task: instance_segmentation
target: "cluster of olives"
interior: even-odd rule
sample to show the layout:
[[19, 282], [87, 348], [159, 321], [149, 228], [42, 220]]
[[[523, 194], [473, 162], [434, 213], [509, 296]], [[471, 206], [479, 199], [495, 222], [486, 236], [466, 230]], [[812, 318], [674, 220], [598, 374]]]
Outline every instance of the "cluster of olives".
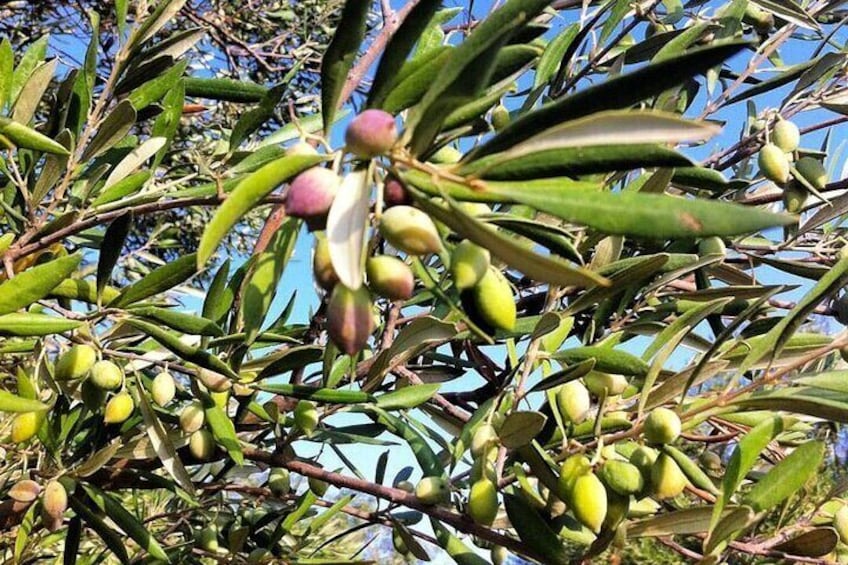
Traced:
[[10, 489], [7, 495], [12, 499], [14, 511], [22, 513], [40, 499], [42, 523], [47, 530], [52, 532], [62, 528], [64, 514], [68, 506], [68, 494], [64, 485], [58, 480], [51, 480], [43, 487], [34, 480], [24, 479], [14, 484]]
[[659, 500], [672, 498], [682, 493], [688, 483], [686, 476], [671, 456], [652, 447], [671, 443], [680, 435], [681, 423], [675, 412], [665, 408], [656, 408], [645, 419], [643, 431], [647, 445], [624, 443], [617, 447], [610, 446], [601, 450], [602, 461], [594, 466], [587, 456], [580, 454], [571, 455], [561, 465], [556, 494], [569, 508], [577, 520], [594, 533], [599, 533], [603, 527], [613, 531], [628, 514], [632, 497], [649, 510], [654, 503], [649, 500], [640, 500], [649, 497]]
[[[766, 143], [761, 149], [758, 156], [758, 164], [764, 177], [774, 182], [783, 189], [784, 208], [789, 212], [796, 213], [801, 210], [808, 195], [808, 190], [803, 183], [798, 180], [797, 176], [802, 178], [815, 190], [823, 190], [827, 183], [827, 174], [822, 162], [817, 158], [810, 156], [796, 158], [800, 142], [800, 132], [797, 126], [790, 121], [779, 117], [772, 128]], [[793, 178], [793, 163], [797, 177]]]
[[[375, 328], [372, 294], [393, 301], [404, 301], [412, 297], [415, 287], [415, 274], [401, 255], [375, 254], [366, 260], [367, 288], [352, 289], [341, 283], [334, 269], [327, 237], [321, 230], [325, 227], [330, 208], [343, 183], [339, 174], [328, 168], [317, 166], [303, 172], [292, 181], [286, 193], [286, 211], [289, 216], [304, 219], [310, 229], [317, 232], [313, 258], [313, 274], [317, 285], [329, 294], [326, 313], [328, 337], [345, 354], [354, 355], [363, 349]], [[456, 289], [460, 292], [463, 306], [470, 319], [486, 331], [509, 330], [515, 326], [516, 310], [512, 288], [502, 273], [492, 265], [489, 252], [470, 241], [445, 243], [446, 228], [414, 206], [407, 190], [399, 179], [388, 174], [383, 185], [383, 211], [376, 226], [382, 239], [396, 251], [408, 257], [419, 257], [437, 254], [447, 263]], [[397, 141], [398, 135], [393, 116], [380, 110], [365, 110], [352, 121], [345, 133], [346, 149], [360, 159], [369, 159], [388, 153]], [[431, 157], [432, 162], [456, 162], [461, 156], [456, 149], [446, 145]], [[467, 205], [470, 213], [491, 212], [486, 205]], [[288, 151], [300, 153], [315, 150], [298, 143]], [[509, 120], [504, 108], [497, 112], [497, 122], [502, 125]]]

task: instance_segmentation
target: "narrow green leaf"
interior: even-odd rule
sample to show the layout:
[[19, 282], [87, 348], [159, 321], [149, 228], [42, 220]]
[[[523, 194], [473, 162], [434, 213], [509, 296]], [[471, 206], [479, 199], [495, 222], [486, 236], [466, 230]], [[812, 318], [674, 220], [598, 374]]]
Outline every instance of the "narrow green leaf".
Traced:
[[124, 100], [117, 105], [105, 118], [98, 129], [97, 133], [87, 145], [82, 156], [82, 162], [95, 158], [125, 139], [129, 132], [135, 124], [137, 116], [136, 110], [130, 101]]
[[458, 565], [487, 565], [488, 561], [479, 556], [458, 538], [449, 532], [445, 526], [439, 521], [431, 518], [430, 522], [439, 545], [445, 550], [454, 562]]
[[230, 366], [211, 353], [203, 349], [186, 344], [175, 335], [153, 324], [135, 319], [131, 319], [126, 322], [155, 340], [182, 359], [198, 365], [202, 367], [224, 375], [231, 379], [238, 380], [238, 376]]
[[132, 314], [145, 317], [161, 323], [166, 326], [179, 332], [187, 334], [220, 337], [224, 335], [223, 330], [211, 320], [201, 317], [178, 311], [174, 309], [146, 306], [147, 307], [132, 308], [129, 310]]
[[425, 403], [437, 393], [441, 385], [440, 383], [431, 384], [412, 385], [387, 393], [382, 394], [376, 397], [376, 406], [389, 411], [393, 410], [410, 409]]
[[0, 133], [11, 141], [17, 147], [34, 150], [57, 155], [69, 155], [68, 149], [58, 142], [24, 125], [6, 118], [0, 117]]
[[[282, 83], [270, 89], [260, 102], [258, 106], [246, 112], [244, 112], [233, 127], [230, 137], [229, 144], [229, 151], [234, 151], [252, 134], [273, 117], [275, 109], [281, 98], [288, 88], [288, 81], [284, 80]], [[295, 72], [300, 68], [298, 63], [290, 72]]]
[[555, 37], [549, 43], [541, 56], [535, 72], [533, 88], [537, 89], [546, 84], [555, 77], [564, 61], [566, 51], [575, 39], [580, 31], [580, 25], [575, 23], [567, 26]]
[[99, 516], [76, 494], [72, 494], [67, 498], [71, 509], [100, 537], [108, 548], [118, 559], [122, 564], [128, 564], [131, 562], [126, 550], [125, 542], [121, 535], [111, 527]]
[[[634, 537], [661, 537], [677, 535], [692, 535], [704, 533], [708, 530], [713, 507], [702, 506], [669, 512], [658, 516], [636, 521], [628, 525], [628, 535]], [[724, 514], [734, 512], [734, 508], [728, 508]]]
[[96, 282], [98, 299], [102, 299], [102, 293], [110, 281], [112, 272], [120, 256], [123, 247], [132, 225], [132, 213], [128, 212], [115, 219], [106, 229], [100, 251], [97, 268], [97, 275]]
[[110, 302], [108, 306], [114, 308], [122, 308], [174, 288], [187, 280], [197, 272], [197, 263], [196, 254], [189, 254], [155, 269], [140, 280], [123, 289], [120, 295]]
[[14, 53], [8, 38], [4, 38], [0, 45], [0, 110], [4, 109], [6, 106], [12, 102], [11, 92], [12, 88], [14, 63]]
[[74, 254], [32, 267], [18, 274], [13, 278], [0, 284], [0, 315], [12, 313], [26, 307], [48, 295], [52, 289], [71, 275], [79, 264], [82, 258], [81, 254]]
[[498, 432], [498, 437], [502, 445], [510, 449], [517, 449], [528, 445], [538, 434], [544, 428], [547, 418], [543, 413], [532, 411], [516, 411], [507, 415], [502, 424]]
[[19, 123], [26, 124], [30, 122], [54, 76], [56, 68], [58, 64], [58, 59], [54, 59], [37, 67], [30, 76], [16, 99], [11, 116], [13, 120]]
[[341, 16], [332, 39], [323, 56], [321, 66], [321, 109], [323, 117], [325, 134], [329, 134], [330, 126], [340, 105], [341, 94], [360, 46], [365, 36], [367, 24], [367, 16], [371, 2], [364, 0], [346, 0]]
[[47, 55], [49, 35], [44, 35], [30, 44], [24, 53], [14, 71], [12, 78], [7, 101], [11, 103], [20, 99], [25, 86], [36, 70], [44, 61]]
[[545, 562], [555, 565], [564, 565], [571, 562], [558, 535], [544, 519], [539, 514], [535, 508], [520, 495], [504, 494], [505, 507], [511, 523], [522, 541], [545, 558]]
[[823, 557], [829, 554], [835, 549], [840, 539], [835, 529], [831, 527], [819, 527], [804, 532], [792, 538], [775, 545], [771, 549], [775, 551], [782, 552], [786, 554], [807, 557]]
[[157, 32], [171, 21], [185, 4], [187, 0], [161, 0], [152, 14], [146, 18], [136, 30], [131, 39], [131, 44], [135, 47], [139, 46], [154, 36]]
[[161, 561], [170, 562], [169, 558], [155, 538], [149, 533], [143, 524], [124, 507], [123, 503], [116, 499], [111, 495], [90, 484], [82, 484], [85, 491], [121, 530], [138, 544], [154, 558]]
[[569, 365], [575, 364], [588, 359], [595, 359], [595, 370], [619, 374], [642, 377], [646, 376], [649, 370], [648, 364], [638, 357], [629, 353], [605, 347], [595, 346], [583, 346], [554, 353], [551, 358]]
[[209, 78], [187, 77], [184, 79], [186, 96], [204, 98], [221, 101], [234, 102], [259, 102], [268, 92], [269, 88], [254, 83], [223, 78]]
[[294, 155], [284, 157], [268, 164], [241, 180], [213, 217], [205, 229], [198, 246], [197, 259], [198, 268], [203, 267], [226, 234], [238, 220], [281, 184], [308, 168], [319, 164], [324, 158], [319, 156], [301, 155]]
[[244, 458], [241, 446], [235, 430], [234, 424], [221, 407], [219, 407], [211, 397], [204, 394], [202, 398], [204, 407], [205, 419], [216, 441], [225, 448], [232, 460], [238, 465], [244, 465]]
[[814, 31], [820, 31], [821, 29], [815, 19], [800, 6], [791, 0], [749, 0], [768, 12], [772, 13], [777, 16], [800, 27]]
[[0, 412], [22, 413], [27, 412], [40, 412], [48, 409], [48, 406], [35, 399], [21, 397], [4, 390], [0, 390]]
[[606, 81], [546, 105], [515, 120], [496, 136], [466, 157], [467, 161], [504, 150], [556, 124], [604, 110], [623, 109], [680, 84], [684, 80], [706, 71], [747, 47], [748, 42], [736, 41], [691, 50], [678, 57], [649, 65], [641, 69]]
[[338, 404], [349, 404], [372, 403], [376, 401], [375, 397], [365, 392], [353, 390], [341, 390], [329, 388], [317, 388], [304, 385], [297, 385], [286, 383], [276, 383], [274, 384], [262, 384], [257, 387], [260, 390], [279, 395], [300, 399], [311, 400], [319, 403]]
[[66, 332], [82, 326], [83, 322], [43, 314], [21, 313], [0, 314], [0, 335], [23, 336], [40, 336]]
[[744, 498], [745, 503], [750, 505], [756, 512], [763, 512], [775, 507], [801, 489], [804, 485], [817, 471], [824, 457], [825, 445], [823, 441], [809, 441], [798, 447], [787, 456], [776, 464], [764, 477], [757, 482]]
[[366, 105], [369, 107], [380, 108], [404, 63], [422, 34], [442, 4], [442, 0], [422, 0], [407, 15], [400, 27], [394, 33], [386, 46], [374, 76]]
[[127, 177], [146, 161], [166, 145], [167, 141], [164, 137], [151, 137], [134, 149], [121, 160], [112, 170], [106, 180], [101, 190], [104, 191], [112, 187]]

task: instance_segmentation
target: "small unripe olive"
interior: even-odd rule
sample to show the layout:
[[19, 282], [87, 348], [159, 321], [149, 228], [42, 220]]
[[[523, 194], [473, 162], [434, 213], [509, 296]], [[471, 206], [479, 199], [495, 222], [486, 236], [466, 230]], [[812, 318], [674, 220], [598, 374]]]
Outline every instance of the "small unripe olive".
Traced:
[[174, 397], [176, 393], [176, 388], [174, 379], [168, 372], [162, 371], [153, 380], [151, 386], [151, 395], [155, 403], [161, 407], [167, 405]]
[[502, 273], [491, 266], [476, 285], [471, 290], [477, 313], [484, 322], [495, 329], [510, 331], [516, 326], [517, 310], [511, 286]]
[[12, 420], [11, 429], [11, 441], [15, 443], [23, 443], [28, 441], [36, 435], [43, 419], [43, 415], [36, 412], [18, 413]]
[[628, 462], [616, 460], [608, 460], [601, 468], [599, 474], [602, 481], [612, 490], [621, 495], [626, 496], [641, 492], [644, 488], [645, 483], [644, 478], [638, 467]]
[[361, 113], [352, 120], [345, 132], [346, 150], [362, 158], [369, 158], [386, 153], [390, 150], [397, 140], [398, 135], [394, 117], [385, 111], [376, 109], [369, 109]]
[[704, 450], [699, 456], [699, 464], [705, 469], [709, 471], [716, 471], [722, 469], [722, 464], [721, 457], [716, 453], [709, 450]]
[[34, 481], [29, 479], [23, 479], [14, 484], [9, 491], [9, 497], [18, 502], [26, 503], [30, 503], [36, 500], [42, 489], [40, 485]]
[[413, 207], [400, 205], [392, 207], [384, 211], [381, 217], [379, 227], [380, 232], [387, 242], [399, 250], [412, 255], [423, 255], [440, 252], [442, 245], [437, 228], [430, 217], [425, 213]]
[[834, 513], [833, 520], [833, 526], [837, 533], [841, 542], [844, 543], [848, 543], [848, 505], [843, 505]]
[[116, 390], [120, 388], [123, 382], [124, 376], [123, 370], [116, 364], [107, 360], [102, 360], [95, 363], [91, 368], [91, 372], [90, 379], [94, 385], [103, 390]]
[[316, 234], [316, 239], [313, 256], [313, 275], [315, 280], [319, 287], [328, 292], [332, 290], [339, 281], [338, 276], [333, 266], [330, 258], [329, 241], [325, 235], [321, 234]]
[[295, 407], [294, 416], [295, 425], [309, 435], [316, 429], [319, 419], [317, 408], [313, 402], [306, 400], [300, 400]]
[[44, 516], [49, 519], [44, 521], [46, 526], [54, 532], [61, 524], [62, 518], [68, 506], [68, 498], [66, 489], [58, 480], [51, 480], [45, 487], [42, 497], [42, 511]]
[[498, 104], [492, 111], [491, 118], [492, 126], [495, 131], [500, 131], [510, 124], [511, 119], [509, 110], [502, 104]]
[[659, 454], [654, 449], [644, 446], [638, 446], [631, 454], [628, 461], [639, 469], [645, 481], [649, 481], [651, 477], [651, 471]]
[[213, 436], [208, 430], [200, 429], [191, 434], [189, 441], [189, 451], [194, 458], [201, 461], [205, 461], [209, 459], [213, 456], [215, 449], [215, 441]]
[[446, 481], [441, 477], [429, 476], [421, 479], [416, 486], [415, 491], [416, 498], [423, 504], [437, 504], [444, 501], [448, 498], [448, 486]]
[[493, 565], [505, 565], [509, 557], [509, 552], [504, 546], [496, 545], [491, 548], [491, 559]]
[[308, 477], [308, 484], [310, 489], [315, 495], [319, 497], [323, 497], [326, 493], [329, 487], [328, 483], [319, 479], [312, 477]]
[[205, 413], [202, 404], [196, 401], [189, 404], [182, 409], [179, 418], [180, 427], [184, 433], [192, 433], [198, 431], [203, 426], [205, 419]]
[[460, 291], [474, 287], [485, 275], [490, 265], [490, 251], [468, 240], [463, 240], [452, 250], [450, 268], [453, 282]]
[[412, 271], [406, 263], [396, 257], [386, 255], [372, 256], [367, 260], [366, 269], [369, 287], [377, 294], [391, 300], [408, 300], [413, 294], [415, 283]]
[[73, 346], [65, 353], [59, 357], [55, 367], [55, 378], [58, 380], [68, 380], [79, 379], [85, 376], [90, 370], [97, 360], [97, 353], [95, 349], [88, 345], [83, 344]]
[[332, 170], [322, 167], [313, 167], [300, 174], [292, 181], [285, 195], [285, 204], [286, 214], [292, 217], [310, 220], [323, 220], [326, 216], [338, 191], [341, 181], [339, 176]]
[[784, 204], [785, 210], [790, 213], [797, 213], [801, 211], [808, 197], [807, 189], [799, 182], [792, 180], [783, 186], [782, 200]]
[[591, 463], [587, 457], [579, 454], [575, 454], [568, 457], [563, 463], [560, 468], [560, 475], [558, 479], [557, 492], [557, 496], [567, 503], [570, 503], [570, 499], [574, 486], [575, 482], [578, 477], [590, 472], [592, 468]]
[[482, 457], [492, 446], [497, 445], [498, 441], [497, 432], [491, 424], [485, 423], [480, 425], [472, 436], [471, 449], [472, 456], [476, 459]]
[[700, 256], [713, 255], [717, 255], [726, 256], [726, 247], [724, 242], [719, 236], [712, 236], [700, 240], [698, 246], [698, 253]]
[[628, 385], [628, 381], [623, 375], [617, 374], [612, 374], [593, 370], [584, 376], [583, 380], [587, 389], [594, 395], [599, 397], [605, 394], [609, 396], [614, 396], [619, 395], [624, 392]]
[[116, 424], [124, 422], [129, 418], [133, 411], [135, 406], [131, 395], [125, 392], [121, 392], [114, 396], [107, 402], [104, 413], [104, 422], [107, 424]]
[[772, 142], [785, 153], [790, 153], [794, 151], [798, 148], [800, 141], [800, 132], [798, 127], [790, 121], [779, 118], [772, 130], [771, 137]]
[[397, 489], [402, 490], [408, 493], [413, 493], [415, 490], [415, 485], [410, 482], [411, 481], [405, 480], [396, 482], [393, 486]]
[[652, 492], [655, 497], [660, 500], [674, 497], [682, 493], [688, 483], [686, 476], [680, 469], [676, 462], [667, 454], [661, 453], [652, 468], [651, 473], [651, 482]]
[[363, 286], [356, 290], [352, 290], [340, 283], [333, 288], [327, 307], [326, 315], [328, 335], [334, 344], [342, 351], [348, 355], [355, 355], [364, 349], [375, 326], [371, 300], [368, 290]]
[[497, 515], [498, 505], [497, 488], [493, 482], [487, 478], [482, 478], [473, 483], [469, 493], [468, 510], [469, 516], [477, 523], [483, 525], [491, 525]]
[[290, 493], [291, 487], [290, 472], [284, 468], [272, 468], [270, 471], [267, 484], [272, 493], [276, 496], [284, 496]]
[[199, 537], [199, 540], [201, 548], [207, 551], [215, 553], [219, 552], [220, 548], [218, 537], [218, 529], [213, 525], [209, 525], [201, 530]]
[[645, 420], [643, 430], [645, 438], [649, 443], [660, 444], [665, 444], [673, 442], [681, 433], [681, 422], [679, 416], [673, 411], [666, 408], [660, 407], [651, 411], [651, 412]]
[[758, 165], [763, 175], [768, 179], [781, 184], [786, 183], [790, 176], [790, 167], [789, 162], [783, 150], [773, 143], [770, 143], [763, 146], [760, 151], [758, 157]]
[[432, 155], [429, 159], [432, 163], [443, 164], [453, 164], [459, 162], [462, 158], [462, 152], [450, 145], [447, 145], [442, 147]]
[[585, 526], [595, 533], [599, 532], [607, 512], [607, 492], [602, 482], [594, 473], [589, 472], [579, 476], [575, 479], [570, 497], [570, 503], [571, 509], [577, 519]]
[[821, 161], [809, 156], [805, 156], [798, 160], [795, 164], [798, 173], [817, 190], [824, 190], [827, 184], [827, 172]]
[[557, 390], [557, 403], [561, 417], [564, 421], [579, 424], [585, 420], [591, 408], [591, 400], [589, 390], [579, 381], [575, 380], [564, 384]]

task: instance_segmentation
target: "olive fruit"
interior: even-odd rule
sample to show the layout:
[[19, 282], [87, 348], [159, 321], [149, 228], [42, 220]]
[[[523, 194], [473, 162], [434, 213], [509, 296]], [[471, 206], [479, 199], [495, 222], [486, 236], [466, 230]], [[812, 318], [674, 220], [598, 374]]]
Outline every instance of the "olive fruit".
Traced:
[[492, 110], [491, 119], [492, 126], [495, 131], [500, 131], [510, 124], [511, 119], [509, 110], [502, 104], [499, 104]]
[[790, 176], [790, 165], [784, 151], [776, 145], [772, 143], [768, 143], [761, 148], [758, 157], [758, 165], [763, 175], [768, 179], [781, 184], [786, 183]]
[[362, 158], [370, 158], [388, 152], [397, 141], [398, 135], [394, 117], [385, 111], [377, 109], [370, 109], [364, 111], [355, 117], [348, 126], [345, 133], [346, 150]]
[[412, 199], [407, 188], [397, 177], [390, 175], [386, 177], [383, 188], [383, 201], [386, 208], [399, 205], [408, 205], [412, 203]]
[[316, 239], [313, 256], [313, 274], [316, 284], [325, 291], [330, 292], [339, 281], [338, 276], [333, 266], [330, 258], [329, 241], [325, 234], [316, 234]]
[[658, 457], [658, 453], [652, 448], [644, 446], [638, 446], [631, 454], [629, 458], [629, 462], [638, 468], [643, 477], [644, 481], [647, 482], [651, 480], [651, 471]]
[[45, 527], [51, 531], [55, 531], [61, 527], [63, 517], [68, 505], [68, 498], [66, 489], [58, 480], [51, 480], [45, 487], [42, 497], [42, 514]]
[[477, 523], [483, 525], [491, 525], [497, 515], [498, 507], [497, 487], [495, 486], [494, 482], [484, 477], [474, 482], [470, 489], [468, 505], [468, 514]]
[[432, 163], [443, 164], [451, 164], [458, 163], [462, 157], [462, 152], [450, 145], [446, 145], [437, 150], [429, 159]]
[[456, 245], [452, 252], [451, 257], [450, 269], [454, 285], [461, 291], [474, 287], [485, 275], [490, 265], [490, 251], [468, 240], [464, 240]]
[[17, 414], [12, 420], [10, 437], [12, 442], [17, 443], [23, 443], [29, 440], [36, 435], [41, 423], [43, 416], [37, 412], [26, 412]]
[[476, 285], [471, 290], [477, 315], [488, 325], [495, 329], [510, 331], [516, 326], [517, 310], [511, 286], [502, 273], [491, 266]]
[[310, 489], [316, 496], [320, 497], [324, 496], [329, 487], [328, 483], [321, 480], [313, 477], [308, 477], [308, 484]]
[[29, 479], [22, 479], [13, 485], [8, 492], [9, 497], [18, 502], [27, 503], [34, 502], [42, 490], [40, 485], [34, 481]]
[[491, 555], [491, 560], [493, 565], [505, 565], [509, 557], [509, 552], [504, 546], [496, 545], [492, 547], [490, 555]]
[[809, 156], [805, 156], [798, 160], [795, 164], [798, 173], [817, 190], [824, 190], [827, 184], [827, 173], [821, 161]]
[[104, 422], [107, 424], [118, 424], [127, 420], [133, 412], [135, 406], [131, 395], [125, 392], [121, 392], [112, 397], [107, 403], [104, 412]]
[[682, 493], [688, 483], [688, 480], [675, 461], [667, 454], [661, 453], [657, 459], [651, 470], [651, 485], [652, 493], [656, 498], [661, 500], [674, 497]]
[[200, 429], [191, 434], [189, 441], [189, 451], [194, 458], [201, 461], [205, 461], [209, 459], [213, 456], [215, 449], [215, 441], [213, 436], [208, 430]]
[[841, 542], [844, 543], [848, 543], [848, 505], [843, 505], [834, 513], [832, 524], [838, 535]]
[[290, 472], [284, 468], [272, 468], [269, 473], [268, 482], [267, 481], [268, 487], [275, 496], [284, 496], [290, 493], [291, 487]]
[[491, 424], [483, 423], [477, 429], [472, 436], [471, 449], [472, 457], [479, 458], [485, 455], [489, 448], [497, 444], [499, 440], [496, 430]]
[[747, 3], [743, 17], [743, 21], [751, 26], [760, 34], [767, 34], [774, 26], [774, 17], [771, 13], [764, 10], [758, 6], [752, 3]]
[[698, 456], [699, 463], [705, 470], [714, 472], [722, 470], [722, 461], [720, 456], [716, 453], [709, 450], [705, 450]]
[[593, 370], [586, 374], [583, 378], [586, 388], [593, 394], [598, 397], [605, 395], [610, 396], [614, 396], [619, 395], [627, 389], [628, 382], [624, 376], [619, 374], [612, 374]]
[[794, 151], [798, 148], [800, 141], [800, 132], [798, 127], [793, 123], [779, 117], [777, 122], [773, 127], [771, 134], [771, 139], [772, 143], [785, 153], [789, 153]]
[[588, 415], [591, 407], [591, 401], [589, 391], [584, 384], [577, 380], [563, 384], [557, 391], [556, 402], [562, 419], [567, 422], [572, 422], [576, 424], [582, 423]]
[[123, 370], [116, 364], [107, 360], [102, 360], [95, 363], [91, 368], [90, 380], [94, 385], [103, 390], [116, 390], [120, 388], [123, 382], [124, 376]]
[[357, 355], [366, 345], [369, 337], [375, 326], [371, 299], [368, 290], [363, 286], [356, 290], [352, 290], [340, 283], [336, 285], [331, 294], [326, 310], [327, 330], [329, 337], [336, 346], [347, 355]]
[[645, 420], [643, 430], [645, 438], [649, 443], [658, 444], [665, 444], [673, 442], [681, 433], [681, 420], [674, 411], [661, 407], [653, 410], [651, 412]]
[[55, 367], [55, 378], [58, 380], [68, 380], [79, 379], [85, 376], [91, 369], [97, 360], [97, 351], [91, 346], [82, 344], [73, 346], [65, 353], [60, 356]]
[[594, 473], [590, 472], [578, 476], [574, 481], [570, 495], [570, 506], [573, 513], [580, 522], [595, 533], [599, 532], [607, 513], [607, 492], [602, 482]]
[[416, 486], [415, 491], [416, 498], [423, 504], [437, 504], [447, 499], [448, 495], [448, 485], [443, 477], [429, 476], [421, 479]]
[[575, 482], [578, 477], [590, 472], [592, 468], [590, 461], [586, 456], [576, 454], [568, 457], [563, 463], [560, 468], [560, 475], [558, 479], [557, 492], [557, 496], [565, 502], [570, 503], [570, 498], [573, 488]]
[[807, 199], [808, 195], [807, 189], [799, 182], [792, 180], [783, 187], [782, 199], [786, 211], [790, 213], [797, 213], [801, 211]]
[[203, 426], [205, 419], [205, 413], [202, 404], [196, 401], [185, 406], [182, 410], [179, 416], [179, 424], [183, 432], [188, 433], [192, 433], [197, 431]]
[[642, 474], [638, 467], [628, 462], [616, 460], [607, 460], [599, 471], [599, 475], [604, 484], [613, 491], [621, 495], [626, 496], [641, 492], [644, 488], [645, 482]]
[[174, 378], [167, 372], [163, 371], [156, 375], [151, 384], [151, 395], [155, 403], [161, 407], [166, 406], [174, 397], [176, 393], [176, 388]]
[[316, 221], [326, 217], [341, 183], [340, 177], [332, 170], [322, 167], [313, 167], [298, 175], [291, 183], [285, 195], [285, 206], [286, 214], [292, 217], [305, 219], [309, 221]]
[[719, 236], [712, 236], [700, 240], [698, 246], [698, 256], [717, 255], [726, 256], [726, 247], [724, 242]]
[[408, 493], [414, 493], [415, 489], [415, 485], [413, 485], [410, 481], [406, 480], [398, 481], [392, 486], [397, 489], [402, 490]]
[[396, 257], [384, 255], [370, 257], [365, 264], [369, 287], [377, 294], [391, 300], [408, 300], [413, 294], [415, 282], [412, 271], [406, 263]]
[[319, 418], [317, 408], [313, 402], [306, 400], [300, 400], [295, 407], [294, 412], [294, 420], [297, 427], [309, 435], [316, 429]]
[[442, 245], [437, 228], [430, 217], [422, 211], [410, 206], [400, 205], [386, 209], [380, 218], [379, 231], [386, 241], [397, 249], [411, 255], [424, 255], [441, 251]]

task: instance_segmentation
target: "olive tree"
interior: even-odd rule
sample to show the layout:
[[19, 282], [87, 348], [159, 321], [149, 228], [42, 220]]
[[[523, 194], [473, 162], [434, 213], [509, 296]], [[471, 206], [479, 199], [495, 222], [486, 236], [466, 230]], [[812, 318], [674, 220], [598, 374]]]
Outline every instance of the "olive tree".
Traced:
[[[840, 3], [746, 0], [732, 2], [507, 0], [489, 8], [450, 9], [438, 1], [344, 2], [331, 22], [317, 72], [320, 101], [314, 110], [294, 107], [296, 69], [271, 86], [191, 74], [185, 57], [203, 33], [232, 34], [219, 23], [181, 32], [170, 24], [192, 7], [186, 0], [120, 1], [101, 6], [116, 23], [109, 63], [103, 66], [97, 12], [90, 14], [95, 31], [81, 66], [61, 76], [42, 48], [0, 44], [1, 176], [0, 407], [4, 420], [0, 529], [5, 561], [37, 560], [201, 563], [380, 562], [448, 556], [461, 565], [522, 559], [545, 563], [622, 560], [831, 562], [848, 556], [846, 481], [836, 464], [839, 425], [848, 420], [847, 334], [833, 324], [848, 322], [848, 260], [841, 222], [848, 209], [840, 160], [847, 104]], [[186, 242], [179, 219], [206, 210], [198, 235]], [[215, 100], [225, 106], [204, 120], [206, 131], [184, 127]], [[174, 252], [163, 260], [148, 243], [171, 239]], [[282, 293], [294, 279], [310, 297]], [[233, 247], [231, 234], [247, 234], [248, 246]], [[261, 12], [284, 27], [291, 17]], [[299, 255], [312, 248], [309, 270]]]

